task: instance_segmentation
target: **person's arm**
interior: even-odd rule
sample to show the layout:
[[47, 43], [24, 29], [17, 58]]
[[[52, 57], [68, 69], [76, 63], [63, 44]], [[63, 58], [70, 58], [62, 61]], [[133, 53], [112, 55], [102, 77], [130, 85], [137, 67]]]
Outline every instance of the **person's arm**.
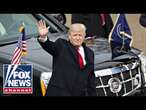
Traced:
[[88, 89], [87, 87], [88, 96], [97, 96], [96, 88], [95, 79], [96, 81], [95, 77], [95, 73], [93, 72], [92, 71], [89, 75], [88, 80]]
[[[39, 37], [38, 40], [38, 41], [43, 49], [49, 53], [53, 56], [57, 56], [58, 53], [57, 44], [58, 43], [50, 41], [49, 38], [48, 38], [44, 40], [42, 41], [44, 42], [40, 41]], [[46, 40], [46, 41], [45, 42], [45, 40]]]
[[37, 24], [39, 34], [38, 38], [38, 42], [39, 42], [43, 49], [49, 53], [54, 56], [57, 55], [57, 48], [54, 42], [50, 41], [48, 37], [48, 34], [49, 30], [48, 32], [49, 27], [46, 27], [46, 25], [45, 21], [40, 20]]

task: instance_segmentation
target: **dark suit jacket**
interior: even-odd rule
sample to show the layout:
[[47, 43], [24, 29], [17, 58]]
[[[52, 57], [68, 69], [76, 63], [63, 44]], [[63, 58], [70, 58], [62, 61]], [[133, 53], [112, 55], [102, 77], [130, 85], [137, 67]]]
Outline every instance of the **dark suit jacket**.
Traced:
[[79, 96], [83, 95], [84, 96], [85, 94], [91, 96], [96, 96], [95, 80], [94, 67], [94, 55], [93, 51], [84, 45], [83, 46], [83, 47], [85, 51], [85, 58], [87, 63], [85, 67], [81, 70], [78, 63], [76, 52], [75, 48], [69, 41], [61, 39], [59, 39], [54, 42], [48, 40], [44, 43], [40, 42], [40, 44], [44, 50], [45, 50], [53, 56], [53, 69], [52, 76], [49, 83], [47, 90], [47, 96]]
[[101, 18], [99, 14], [72, 14], [72, 17], [71, 22], [74, 23], [83, 23], [87, 28], [87, 36], [93, 36], [95, 35], [97, 37], [103, 37], [108, 38], [108, 36], [113, 26], [113, 22], [111, 16], [109, 14], [105, 14], [105, 24], [103, 27], [101, 24]]

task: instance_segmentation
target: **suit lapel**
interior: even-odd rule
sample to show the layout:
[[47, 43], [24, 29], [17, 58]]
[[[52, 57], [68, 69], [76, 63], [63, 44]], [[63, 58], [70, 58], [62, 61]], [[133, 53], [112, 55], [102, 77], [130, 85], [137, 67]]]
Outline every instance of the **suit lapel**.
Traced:
[[88, 65], [89, 59], [89, 54], [87, 48], [83, 45], [84, 50], [85, 54], [86, 65], [87, 63]]
[[68, 43], [68, 48], [72, 56], [72, 57], [77, 64], [78, 62], [78, 60], [76, 51], [74, 46], [69, 42]]
[[[86, 46], [84, 46], [85, 56], [86, 63], [85, 67], [83, 71], [85, 73], [87, 73], [88, 77], [93, 69], [94, 71], [94, 59], [92, 54]], [[83, 76], [87, 78], [86, 74], [84, 74], [86, 76]]]
[[92, 60], [94, 60], [89, 57], [91, 57], [90, 53], [91, 54], [88, 49], [85, 45], [86, 44], [83, 44], [84, 52], [85, 52], [85, 56], [86, 64], [93, 62]]
[[[78, 60], [76, 51], [74, 46], [69, 42], [68, 43], [68, 48], [72, 56], [72, 57], [77, 64], [78, 64]], [[85, 45], [86, 44], [81, 45], [83, 46], [85, 54], [86, 65], [89, 63], [93, 62], [91, 58], [89, 57], [91, 57], [90, 53]], [[80, 67], [79, 64], [78, 66]]]

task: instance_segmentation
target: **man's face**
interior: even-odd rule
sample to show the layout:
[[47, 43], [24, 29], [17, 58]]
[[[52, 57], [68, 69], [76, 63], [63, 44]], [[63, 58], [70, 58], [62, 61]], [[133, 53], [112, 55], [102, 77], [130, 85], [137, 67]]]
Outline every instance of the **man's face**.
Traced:
[[77, 47], [81, 46], [83, 42], [85, 37], [85, 33], [81, 31], [72, 31], [71, 33], [70, 31], [69, 38], [69, 39], [72, 44], [73, 45]]

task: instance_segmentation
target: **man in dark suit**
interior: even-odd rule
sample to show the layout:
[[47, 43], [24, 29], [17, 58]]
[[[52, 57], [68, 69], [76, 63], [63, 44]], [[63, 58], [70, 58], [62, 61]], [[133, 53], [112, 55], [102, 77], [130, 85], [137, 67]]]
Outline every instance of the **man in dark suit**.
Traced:
[[[83, 42], [86, 34], [86, 27], [82, 24], [72, 24], [69, 30], [69, 37], [68, 35], [69, 40], [68, 41], [60, 38], [54, 42], [53, 42], [49, 40], [49, 36], [47, 37], [48, 32], [48, 28], [46, 26], [45, 22], [41, 21], [39, 21], [37, 25], [38, 26], [39, 36], [38, 40], [43, 49], [53, 56], [53, 67], [52, 76], [50, 80], [49, 84], [47, 88], [46, 96], [96, 96], [95, 73], [94, 75], [94, 54], [92, 50], [87, 47], [86, 46]], [[78, 51], [77, 51], [79, 48], [79, 54]]]
[[87, 37], [92, 37], [94, 36], [98, 38], [99, 37], [100, 37], [108, 38], [108, 36], [113, 26], [113, 22], [111, 17], [110, 14], [72, 14], [71, 22], [74, 23], [82, 23], [86, 26], [87, 30], [86, 38]]

